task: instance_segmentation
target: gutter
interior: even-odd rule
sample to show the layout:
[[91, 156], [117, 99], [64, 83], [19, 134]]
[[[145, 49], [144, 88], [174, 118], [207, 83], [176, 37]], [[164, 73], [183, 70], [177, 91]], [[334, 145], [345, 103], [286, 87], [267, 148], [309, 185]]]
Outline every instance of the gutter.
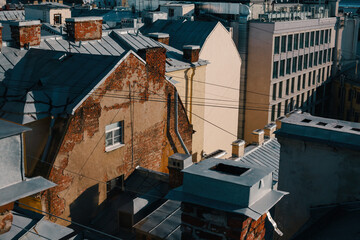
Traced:
[[175, 90], [174, 103], [175, 103], [174, 107], [175, 113], [175, 132], [184, 150], [187, 155], [191, 155], [190, 154], [182, 139], [178, 130], [178, 93], [176, 89]]

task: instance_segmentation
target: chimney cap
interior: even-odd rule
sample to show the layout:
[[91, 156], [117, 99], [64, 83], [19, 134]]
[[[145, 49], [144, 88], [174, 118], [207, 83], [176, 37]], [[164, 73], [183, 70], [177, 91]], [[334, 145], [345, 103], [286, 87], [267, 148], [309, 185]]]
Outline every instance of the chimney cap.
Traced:
[[276, 128], [276, 124], [274, 123], [270, 123], [264, 126], [266, 127], [263, 128], [267, 129], [271, 129]]
[[252, 132], [252, 133], [257, 135], [264, 134], [264, 130], [262, 129], [257, 129]]
[[233, 141], [231, 145], [234, 146], [241, 146], [245, 144], [245, 141], [241, 139], [240, 139]]
[[160, 38], [169, 38], [169, 34], [167, 33], [156, 32], [152, 33], [149, 33], [148, 35], [149, 37]]
[[65, 21], [68, 22], [82, 22], [95, 21], [99, 21], [104, 19], [101, 17], [75, 17], [73, 18], [66, 18]]
[[40, 20], [29, 20], [27, 21], [20, 21], [10, 22], [9, 24], [13, 26], [20, 26], [18, 27], [24, 26], [28, 26], [41, 25]]
[[185, 50], [195, 50], [200, 49], [200, 46], [198, 45], [184, 45], [183, 48]]

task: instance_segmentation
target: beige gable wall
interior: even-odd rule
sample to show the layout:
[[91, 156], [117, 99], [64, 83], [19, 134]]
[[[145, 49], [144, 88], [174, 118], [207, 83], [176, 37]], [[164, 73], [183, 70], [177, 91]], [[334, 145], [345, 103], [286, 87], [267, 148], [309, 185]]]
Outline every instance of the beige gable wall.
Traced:
[[[207, 153], [220, 149], [226, 150], [228, 157], [231, 153], [231, 142], [237, 139], [238, 125], [239, 94], [241, 90], [234, 90], [240, 88], [240, 78], [241, 58], [229, 32], [219, 22], [212, 32], [208, 37], [203, 46], [200, 53], [200, 58], [210, 62], [206, 68], [205, 101], [205, 119], [233, 134], [232, 135], [222, 130], [207, 122], [204, 123], [204, 151]], [[231, 108], [213, 107], [207, 105], [225, 105]], [[216, 86], [211, 84], [221, 85], [225, 87]], [[217, 99], [226, 100], [221, 102]]]

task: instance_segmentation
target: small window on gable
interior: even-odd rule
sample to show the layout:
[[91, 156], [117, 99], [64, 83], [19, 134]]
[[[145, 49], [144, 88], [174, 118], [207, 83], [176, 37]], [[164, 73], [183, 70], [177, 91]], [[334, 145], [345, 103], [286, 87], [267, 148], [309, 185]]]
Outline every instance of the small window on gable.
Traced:
[[107, 151], [111, 151], [120, 147], [124, 145], [124, 129], [123, 131], [124, 125], [124, 121], [119, 121], [121, 122], [114, 123], [106, 126], [105, 133], [105, 150]]
[[54, 14], [54, 25], [58, 25], [62, 24], [61, 19], [61, 14]]

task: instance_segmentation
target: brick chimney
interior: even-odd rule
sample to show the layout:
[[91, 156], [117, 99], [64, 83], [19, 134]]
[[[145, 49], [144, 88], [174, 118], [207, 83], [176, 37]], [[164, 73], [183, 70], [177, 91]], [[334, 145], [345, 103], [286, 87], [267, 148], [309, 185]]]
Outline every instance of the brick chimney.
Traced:
[[264, 143], [264, 131], [265, 130], [259, 129], [252, 131], [252, 140], [251, 142], [252, 144], [261, 145]]
[[285, 116], [281, 116], [283, 117], [278, 117], [280, 118], [276, 119], [276, 129], [280, 129], [281, 127], [281, 120], [285, 118]]
[[169, 184], [171, 188], [173, 188], [181, 186], [183, 181], [183, 174], [181, 171], [186, 168], [192, 165], [192, 156], [186, 154], [176, 153], [174, 154], [168, 158], [169, 179]]
[[102, 24], [103, 20], [102, 17], [78, 17], [74, 18], [68, 18], [64, 21], [66, 21], [66, 26], [68, 35], [71, 40], [76, 42], [79, 41], [100, 40], [102, 36]]
[[138, 52], [139, 56], [146, 61], [147, 65], [148, 76], [150, 81], [159, 81], [159, 79], [163, 79], [165, 75], [166, 53], [166, 49], [162, 47], [156, 47], [152, 48], [140, 49]]
[[267, 138], [271, 139], [275, 138], [275, 133], [274, 133], [276, 129], [276, 124], [274, 123], [271, 123], [267, 124], [264, 128], [264, 133]]
[[193, 62], [197, 62], [199, 59], [200, 46], [196, 45], [184, 45], [183, 48], [183, 57], [184, 59], [189, 61], [193, 63]]
[[236, 159], [237, 158], [243, 157], [245, 152], [245, 141], [240, 139], [237, 140], [233, 142], [232, 143], [232, 158]]
[[33, 46], [39, 46], [41, 41], [41, 25], [39, 20], [33, 20], [31, 21], [26, 21], [10, 22], [11, 34], [11, 36], [17, 47], [22, 48], [27, 48]]
[[265, 239], [265, 219], [269, 210], [287, 193], [272, 189], [272, 176], [274, 169], [270, 168], [253, 166], [234, 161], [212, 158], [210, 158], [193, 165], [183, 170], [183, 185], [170, 191], [166, 198], [177, 201], [181, 201], [181, 228], [182, 234], [181, 239], [217, 239], [222, 240], [239, 239], [248, 240], [252, 239], [261, 240]]
[[149, 33], [148, 36], [149, 37], [155, 40], [164, 44], [169, 45], [169, 38], [170, 38], [169, 34], [165, 33]]
[[14, 206], [14, 203], [10, 203], [3, 206], [0, 206], [0, 235], [5, 233], [8, 232], [11, 228], [13, 220], [13, 216], [11, 212]]

